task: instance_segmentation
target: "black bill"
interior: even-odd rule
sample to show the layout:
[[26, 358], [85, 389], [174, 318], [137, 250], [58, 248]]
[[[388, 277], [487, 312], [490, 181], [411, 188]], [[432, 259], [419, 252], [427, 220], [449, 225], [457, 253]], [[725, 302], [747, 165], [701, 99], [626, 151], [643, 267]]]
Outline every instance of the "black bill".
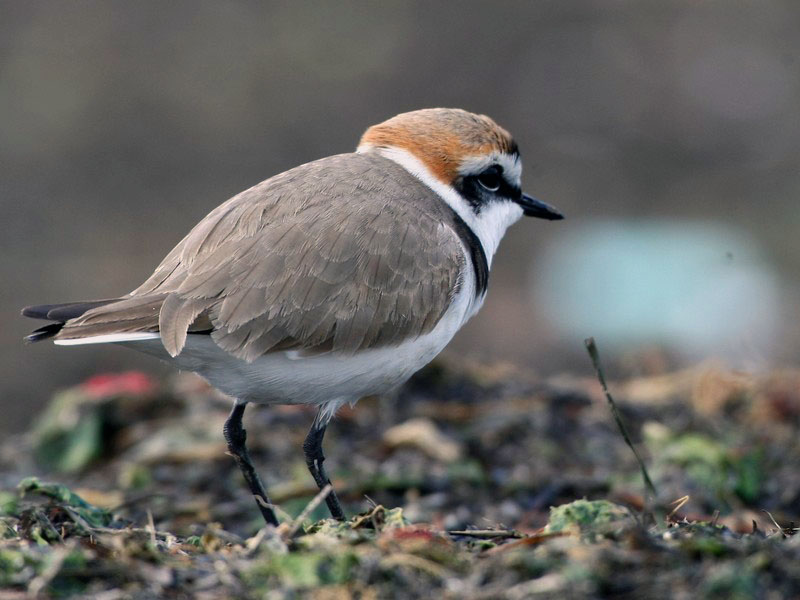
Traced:
[[524, 215], [549, 220], [559, 220], [564, 219], [564, 215], [553, 207], [528, 195], [523, 193], [517, 203], [524, 209]]

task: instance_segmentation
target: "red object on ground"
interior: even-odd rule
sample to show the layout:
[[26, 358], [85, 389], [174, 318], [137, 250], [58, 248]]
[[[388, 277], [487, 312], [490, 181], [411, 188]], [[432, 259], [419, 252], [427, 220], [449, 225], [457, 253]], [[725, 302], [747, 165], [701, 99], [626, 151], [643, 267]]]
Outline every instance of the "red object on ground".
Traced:
[[143, 395], [153, 392], [156, 387], [156, 382], [147, 374], [137, 371], [130, 371], [121, 373], [111, 373], [92, 376], [81, 385], [86, 394], [96, 399], [122, 395], [134, 396]]

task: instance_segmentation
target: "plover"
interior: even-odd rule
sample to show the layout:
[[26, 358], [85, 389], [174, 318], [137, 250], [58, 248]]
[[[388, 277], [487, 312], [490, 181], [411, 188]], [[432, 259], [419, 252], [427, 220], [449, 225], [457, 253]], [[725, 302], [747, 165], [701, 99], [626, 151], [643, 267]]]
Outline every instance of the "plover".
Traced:
[[[25, 338], [31, 342], [51, 338], [59, 345], [118, 344], [156, 356], [202, 376], [235, 401], [223, 434], [267, 523], [278, 522], [263, 485], [248, 456], [242, 419], [246, 404], [311, 404], [319, 407], [303, 448], [310, 472], [320, 489], [330, 482], [323, 465], [322, 442], [326, 427], [338, 408], [364, 396], [389, 392], [434, 358], [484, 302], [492, 259], [505, 230], [523, 215], [553, 220], [564, 218], [556, 209], [521, 192], [521, 156], [511, 135], [489, 118], [462, 110], [435, 108], [403, 113], [366, 130], [356, 151], [315, 160], [270, 178], [237, 195], [210, 212], [167, 255], [149, 279], [125, 297], [94, 301], [33, 306], [23, 309], [24, 316], [51, 321]], [[325, 498], [333, 518], [344, 519], [344, 513], [334, 492]]]

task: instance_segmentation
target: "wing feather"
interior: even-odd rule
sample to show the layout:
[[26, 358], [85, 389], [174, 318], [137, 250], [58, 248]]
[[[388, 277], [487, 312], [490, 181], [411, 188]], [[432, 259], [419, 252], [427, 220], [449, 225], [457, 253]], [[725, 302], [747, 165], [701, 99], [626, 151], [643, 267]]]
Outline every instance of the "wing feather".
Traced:
[[67, 324], [59, 337], [84, 336], [91, 328], [135, 327], [137, 331], [160, 331], [165, 348], [174, 356], [183, 348], [188, 332], [210, 324], [212, 337], [222, 349], [247, 361], [277, 350], [352, 353], [361, 349], [386, 345], [431, 331], [444, 313], [460, 283], [459, 274], [467, 258], [454, 228], [441, 225], [451, 219], [450, 209], [419, 181], [390, 160], [374, 154], [346, 154], [309, 163], [258, 184], [216, 208], [169, 253], [149, 279], [122, 301], [93, 309]]

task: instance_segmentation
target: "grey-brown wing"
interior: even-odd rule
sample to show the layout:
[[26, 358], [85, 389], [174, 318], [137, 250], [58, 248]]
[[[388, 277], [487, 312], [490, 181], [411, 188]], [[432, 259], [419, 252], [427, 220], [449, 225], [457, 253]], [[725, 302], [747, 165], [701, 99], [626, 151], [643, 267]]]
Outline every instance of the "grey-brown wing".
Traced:
[[[428, 189], [393, 162], [377, 156], [351, 154], [332, 157], [293, 169], [253, 187], [215, 209], [186, 236], [130, 299], [140, 310], [145, 298], [161, 297], [160, 309], [149, 330], [160, 330], [165, 348], [174, 356], [184, 347], [187, 331], [209, 329], [218, 346], [248, 361], [274, 350], [334, 351], [348, 354], [360, 349], [387, 345], [431, 331], [444, 313], [459, 284], [459, 275], [465, 260], [460, 241], [447, 222], [447, 209]], [[97, 308], [66, 326], [61, 336], [69, 337], [84, 325], [113, 316], [113, 305]]]

